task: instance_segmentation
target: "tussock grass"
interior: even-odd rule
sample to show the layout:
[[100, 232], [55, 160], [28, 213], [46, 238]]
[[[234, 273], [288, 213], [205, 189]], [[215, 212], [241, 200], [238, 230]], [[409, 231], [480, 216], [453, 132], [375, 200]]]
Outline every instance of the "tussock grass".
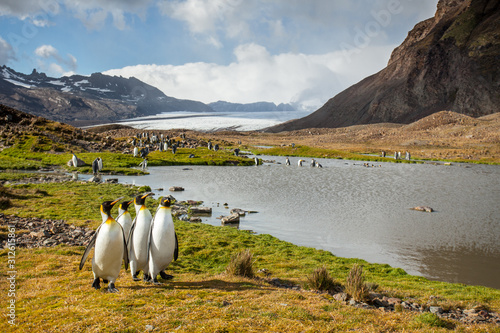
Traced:
[[322, 265], [322, 267], [317, 268], [308, 276], [306, 286], [312, 290], [321, 291], [335, 291], [341, 289], [341, 285], [332, 278], [329, 273], [326, 267]]
[[251, 278], [254, 277], [253, 260], [253, 256], [249, 249], [246, 249], [238, 253], [232, 255], [229, 263], [226, 269], [226, 273], [235, 276], [239, 276]]
[[348, 274], [346, 278], [345, 287], [345, 292], [349, 295], [356, 301], [361, 302], [365, 301], [368, 295], [369, 291], [368, 285], [365, 283], [365, 279], [362, 266], [355, 263]]

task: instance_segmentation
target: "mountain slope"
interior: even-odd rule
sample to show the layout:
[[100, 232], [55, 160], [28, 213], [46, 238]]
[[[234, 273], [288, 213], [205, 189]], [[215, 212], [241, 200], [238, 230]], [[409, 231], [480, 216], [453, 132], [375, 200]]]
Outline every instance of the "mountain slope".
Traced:
[[104, 75], [96, 72], [90, 76], [73, 75], [68, 77], [54, 78], [48, 77], [43, 73], [39, 73], [35, 70], [29, 75], [19, 73], [3, 65], [0, 69], [0, 103], [39, 116], [52, 120], [79, 126], [110, 122], [128, 118], [152, 115], [164, 112], [186, 110], [200, 112], [213, 112], [210, 107], [200, 102], [188, 100], [182, 100], [167, 96], [158, 89], [135, 78], [126, 79], [122, 77]]
[[275, 132], [308, 128], [330, 128], [354, 125], [385, 122], [408, 123], [442, 110], [448, 110], [471, 116], [482, 116], [500, 111], [500, 69], [498, 65], [500, 58], [500, 2], [496, 0], [440, 0], [434, 17], [419, 23], [411, 30], [403, 43], [394, 50], [386, 68], [343, 91], [328, 101], [325, 105], [309, 116], [272, 127], [268, 131]]

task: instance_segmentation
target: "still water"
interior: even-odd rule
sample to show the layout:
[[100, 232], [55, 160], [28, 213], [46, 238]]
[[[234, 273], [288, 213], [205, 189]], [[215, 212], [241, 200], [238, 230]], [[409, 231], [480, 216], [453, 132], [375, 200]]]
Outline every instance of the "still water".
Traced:
[[[120, 182], [151, 186], [157, 196], [171, 194], [178, 200], [200, 200], [213, 209], [212, 217], [204, 217], [202, 222], [220, 226], [220, 221], [216, 217], [229, 214], [231, 207], [259, 212], [242, 217], [239, 228], [272, 235], [295, 244], [327, 250], [338, 256], [359, 258], [375, 263], [386, 263], [403, 269], [411, 274], [448, 282], [456, 282], [500, 288], [500, 167], [481, 165], [451, 165], [376, 163], [374, 167], [364, 167], [363, 162], [318, 159], [324, 168], [311, 168], [308, 158], [302, 167], [297, 166], [298, 158], [291, 158], [292, 166], [286, 166], [282, 157], [260, 156], [280, 163], [269, 163], [256, 167], [179, 166], [149, 168], [150, 175], [138, 177], [120, 177]], [[436, 212], [430, 213], [415, 211], [408, 208], [424, 205], [432, 207]], [[170, 186], [183, 186], [184, 192], [168, 192]]]

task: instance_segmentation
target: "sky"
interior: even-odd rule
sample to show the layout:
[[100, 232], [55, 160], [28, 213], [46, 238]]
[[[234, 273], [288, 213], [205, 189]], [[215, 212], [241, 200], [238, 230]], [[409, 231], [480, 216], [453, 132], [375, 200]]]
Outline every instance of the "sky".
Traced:
[[438, 0], [87, 0], [0, 0], [0, 65], [6, 65], [19, 72], [29, 74], [34, 69], [54, 77], [76, 74], [87, 75], [97, 72], [126, 77], [133, 76], [160, 89], [168, 96], [210, 103], [220, 100], [236, 103], [251, 103], [261, 101], [280, 103], [291, 103], [313, 111], [342, 90], [385, 67], [393, 49], [401, 43], [415, 24], [434, 15]]

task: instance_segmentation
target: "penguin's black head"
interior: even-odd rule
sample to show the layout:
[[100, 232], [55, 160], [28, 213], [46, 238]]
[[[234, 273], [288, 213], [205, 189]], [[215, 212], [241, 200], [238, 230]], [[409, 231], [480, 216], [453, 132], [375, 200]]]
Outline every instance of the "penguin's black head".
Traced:
[[106, 214], [109, 215], [111, 215], [111, 210], [116, 203], [124, 197], [121, 197], [113, 201], [106, 201], [101, 204], [101, 211]]
[[132, 201], [124, 201], [120, 204], [120, 208], [126, 211], [128, 208], [130, 204], [134, 202], [134, 200], [130, 200]]
[[171, 200], [169, 196], [165, 196], [167, 197], [162, 197], [160, 200], [160, 205], [166, 207], [170, 207], [171, 203]]
[[150, 192], [136, 197], [135, 197], [134, 201], [135, 205], [144, 205], [147, 197], [150, 196], [154, 195], [154, 193]]

